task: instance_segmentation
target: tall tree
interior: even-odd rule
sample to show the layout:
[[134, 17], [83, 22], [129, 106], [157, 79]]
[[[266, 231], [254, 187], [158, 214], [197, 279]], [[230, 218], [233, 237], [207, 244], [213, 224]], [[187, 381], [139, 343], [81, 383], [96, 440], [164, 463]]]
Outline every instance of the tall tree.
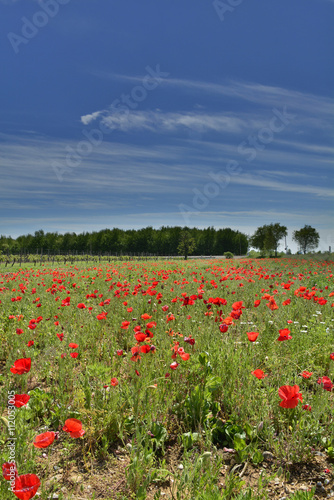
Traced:
[[185, 260], [187, 260], [189, 254], [193, 252], [195, 250], [196, 244], [194, 239], [188, 229], [184, 229], [181, 234], [180, 241], [178, 247], [178, 252], [179, 254], [183, 254], [185, 256]]
[[276, 224], [265, 225], [258, 228], [254, 234], [250, 239], [250, 243], [253, 247], [257, 248], [262, 251], [275, 251], [275, 256], [277, 256], [277, 249], [280, 241], [283, 237], [287, 235], [287, 227], [283, 226], [278, 223], [274, 223]]
[[319, 234], [315, 229], [309, 225], [305, 225], [304, 227], [299, 230], [293, 231], [293, 240], [297, 242], [304, 254], [308, 251], [312, 249], [317, 248], [320, 239]]

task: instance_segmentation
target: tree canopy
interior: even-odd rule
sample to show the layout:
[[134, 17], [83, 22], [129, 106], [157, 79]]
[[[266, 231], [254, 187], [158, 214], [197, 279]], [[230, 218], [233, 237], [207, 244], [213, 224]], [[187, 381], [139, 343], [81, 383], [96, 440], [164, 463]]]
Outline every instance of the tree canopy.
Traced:
[[309, 225], [305, 225], [304, 227], [299, 230], [293, 231], [293, 240], [297, 242], [300, 248], [305, 255], [308, 250], [309, 251], [318, 247], [319, 241], [319, 234], [314, 228]]
[[284, 226], [278, 223], [272, 223], [272, 224], [259, 227], [256, 231], [251, 237], [249, 241], [251, 246], [258, 249], [263, 252], [269, 251], [275, 251], [275, 256], [277, 256], [277, 250], [280, 240], [287, 235], [287, 227]]

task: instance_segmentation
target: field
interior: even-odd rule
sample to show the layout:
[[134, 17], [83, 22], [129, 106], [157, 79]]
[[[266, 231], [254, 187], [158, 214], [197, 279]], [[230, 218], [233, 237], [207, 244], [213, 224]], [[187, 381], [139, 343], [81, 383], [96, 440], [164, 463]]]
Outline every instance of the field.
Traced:
[[142, 262], [72, 263], [55, 268], [46, 267], [2, 268], [0, 275], [0, 381], [1, 392], [0, 437], [0, 463], [4, 465], [0, 485], [0, 500], [40, 498], [71, 500], [88, 499], [193, 500], [289, 498], [304, 500], [334, 495], [334, 389], [334, 263], [299, 259], [207, 260]]

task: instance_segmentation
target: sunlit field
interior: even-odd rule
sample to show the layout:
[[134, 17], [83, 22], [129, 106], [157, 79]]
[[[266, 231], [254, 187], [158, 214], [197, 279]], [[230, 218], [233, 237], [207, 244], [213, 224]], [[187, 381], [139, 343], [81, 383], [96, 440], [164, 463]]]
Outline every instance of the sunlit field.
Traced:
[[254, 260], [207, 260], [70, 264], [55, 268], [2, 269], [0, 276], [0, 384], [1, 388], [0, 453], [3, 475], [0, 480], [0, 500], [39, 498], [78, 499], [252, 499], [286, 497], [305, 500], [330, 495], [333, 489], [334, 429], [333, 413], [334, 345], [334, 263], [281, 258]]

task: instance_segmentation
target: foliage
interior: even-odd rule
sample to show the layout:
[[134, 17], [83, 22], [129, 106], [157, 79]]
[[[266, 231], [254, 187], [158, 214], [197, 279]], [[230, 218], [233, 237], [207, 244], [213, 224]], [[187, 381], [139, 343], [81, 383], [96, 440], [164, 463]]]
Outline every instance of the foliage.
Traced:
[[283, 237], [287, 235], [287, 228], [277, 223], [274, 224], [266, 225], [259, 227], [250, 239], [250, 243], [253, 247], [257, 248], [263, 252], [275, 251], [275, 256], [277, 256], [277, 249], [280, 241]]
[[192, 253], [195, 249], [196, 248], [196, 244], [194, 239], [191, 235], [189, 231], [190, 230], [183, 230], [180, 236], [180, 242], [178, 246], [178, 253], [185, 256], [185, 260], [187, 260], [188, 255]]
[[314, 228], [309, 225], [305, 225], [304, 227], [299, 230], [295, 230], [293, 233], [293, 240], [297, 242], [304, 254], [309, 251], [318, 247], [320, 237], [318, 232]]

